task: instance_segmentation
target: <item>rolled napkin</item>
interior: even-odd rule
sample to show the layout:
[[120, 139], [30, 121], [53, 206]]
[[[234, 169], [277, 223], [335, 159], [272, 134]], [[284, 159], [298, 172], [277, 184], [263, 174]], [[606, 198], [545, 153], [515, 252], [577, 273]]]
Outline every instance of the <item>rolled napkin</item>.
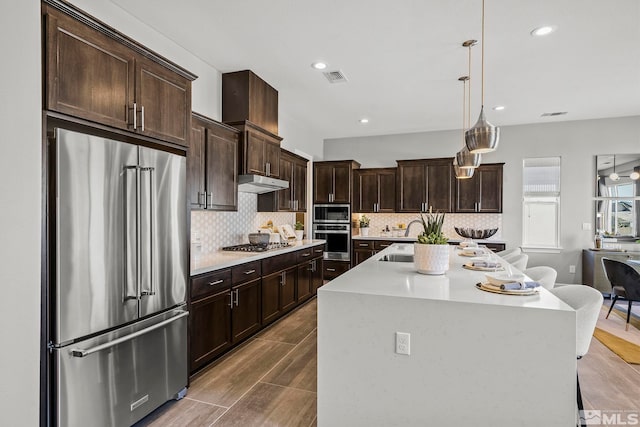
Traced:
[[471, 263], [473, 267], [495, 268], [497, 268], [501, 267], [501, 264], [496, 262], [488, 261], [475, 261]]
[[506, 283], [501, 285], [500, 288], [503, 290], [518, 290], [533, 289], [538, 287], [541, 285], [537, 282], [515, 282], [511, 283]]
[[466, 255], [483, 255], [485, 254], [485, 250], [482, 248], [465, 248], [461, 251]]

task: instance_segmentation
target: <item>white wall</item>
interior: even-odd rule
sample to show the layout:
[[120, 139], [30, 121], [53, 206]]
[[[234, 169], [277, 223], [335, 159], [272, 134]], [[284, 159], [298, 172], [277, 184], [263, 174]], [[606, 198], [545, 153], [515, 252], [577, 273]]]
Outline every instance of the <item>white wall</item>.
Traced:
[[[504, 162], [503, 224], [502, 239], [507, 241], [508, 247], [521, 245], [522, 211], [522, 158], [529, 157], [562, 156], [561, 243], [563, 250], [561, 254], [530, 254], [529, 265], [550, 265], [558, 270], [558, 282], [577, 283], [581, 282], [581, 250], [592, 245], [593, 231], [582, 231], [582, 223], [594, 223], [593, 193], [594, 189], [595, 154], [640, 153], [640, 116], [583, 121], [573, 121], [501, 127], [500, 145], [496, 152], [484, 155], [483, 162]], [[462, 136], [460, 130], [409, 134], [324, 140], [324, 160], [355, 159], [365, 167], [383, 167], [396, 166], [395, 160], [416, 158], [451, 157], [462, 147]], [[569, 274], [569, 265], [577, 265], [576, 274]]]
[[3, 56], [3, 66], [0, 72], [0, 117], [2, 121], [2, 136], [0, 160], [0, 283], [2, 294], [0, 301], [0, 334], [5, 347], [0, 353], [0, 426], [38, 426], [39, 382], [40, 263], [41, 161], [41, 95], [40, 50], [40, 3], [33, 1], [12, 1], [11, 8], [0, 15], [0, 50]]

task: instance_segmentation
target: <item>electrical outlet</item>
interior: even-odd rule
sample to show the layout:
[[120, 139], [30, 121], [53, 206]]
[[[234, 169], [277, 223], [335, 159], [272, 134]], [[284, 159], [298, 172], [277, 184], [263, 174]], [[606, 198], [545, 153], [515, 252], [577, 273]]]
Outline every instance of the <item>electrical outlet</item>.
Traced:
[[570, 265], [569, 268], [569, 273], [576, 273], [576, 266], [574, 265]]
[[396, 332], [396, 353], [399, 354], [410, 355], [410, 333]]

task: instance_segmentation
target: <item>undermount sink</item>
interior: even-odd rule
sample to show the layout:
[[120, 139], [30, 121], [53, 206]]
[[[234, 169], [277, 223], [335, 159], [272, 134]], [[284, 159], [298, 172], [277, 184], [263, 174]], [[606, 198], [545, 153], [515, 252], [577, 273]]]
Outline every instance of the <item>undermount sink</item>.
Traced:
[[414, 257], [413, 255], [403, 254], [387, 254], [380, 258], [379, 261], [394, 262], [412, 262], [414, 261]]

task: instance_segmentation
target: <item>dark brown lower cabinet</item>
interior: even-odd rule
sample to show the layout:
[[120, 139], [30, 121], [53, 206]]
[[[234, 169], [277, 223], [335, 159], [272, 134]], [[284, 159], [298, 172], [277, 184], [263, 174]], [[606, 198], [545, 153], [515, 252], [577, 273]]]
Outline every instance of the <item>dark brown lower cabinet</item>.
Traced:
[[324, 280], [331, 280], [337, 277], [350, 269], [350, 262], [348, 261], [328, 260], [324, 260], [323, 265], [323, 276]]
[[191, 304], [191, 339], [190, 343], [191, 355], [191, 372], [198, 369], [226, 350], [231, 344], [231, 313], [230, 300], [231, 294], [229, 290], [227, 290], [211, 295], [196, 301]]
[[272, 322], [288, 311], [296, 305], [296, 266], [291, 268], [263, 277], [262, 282], [262, 319], [263, 325]]
[[231, 292], [234, 294], [234, 302], [231, 313], [232, 343], [238, 342], [258, 331], [261, 327], [261, 279], [257, 279], [252, 281], [233, 287]]
[[307, 299], [313, 295], [312, 286], [312, 275], [313, 263], [310, 261], [306, 263], [298, 266], [297, 271], [297, 301], [299, 302], [303, 301]]
[[311, 288], [312, 294], [316, 294], [317, 289], [323, 285], [323, 257], [319, 257], [312, 260], [311, 281]]

